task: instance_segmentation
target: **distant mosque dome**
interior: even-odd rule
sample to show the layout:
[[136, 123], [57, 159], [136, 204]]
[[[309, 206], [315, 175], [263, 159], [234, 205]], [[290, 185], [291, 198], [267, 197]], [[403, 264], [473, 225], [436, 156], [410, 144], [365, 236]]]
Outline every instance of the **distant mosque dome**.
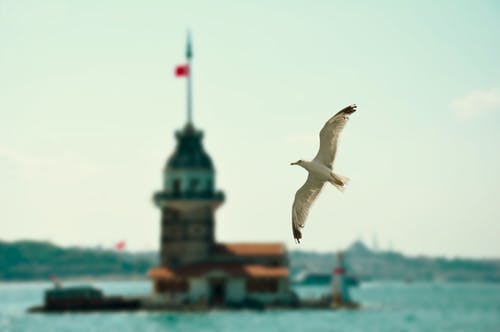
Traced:
[[166, 166], [166, 170], [195, 169], [209, 171], [213, 171], [214, 169], [212, 161], [210, 157], [204, 149], [202, 143], [203, 133], [197, 130], [189, 123], [183, 130], [176, 132], [177, 144], [176, 148], [174, 152], [167, 161]]

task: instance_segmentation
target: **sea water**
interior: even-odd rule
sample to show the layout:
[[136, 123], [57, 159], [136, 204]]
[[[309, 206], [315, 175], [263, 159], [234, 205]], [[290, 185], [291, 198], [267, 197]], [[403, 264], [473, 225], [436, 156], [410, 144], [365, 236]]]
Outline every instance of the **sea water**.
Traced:
[[[473, 332], [492, 331], [500, 332], [500, 284], [466, 283], [414, 283], [380, 282], [363, 283], [360, 287], [351, 289], [352, 298], [362, 303], [362, 308], [358, 310], [309, 310], [225, 311], [217, 310], [201, 313], [139, 312], [95, 313], [33, 314], [25, 312], [28, 307], [42, 303], [44, 290], [52, 286], [48, 283], [33, 283], [0, 283], [0, 332], [31, 331], [35, 332], [68, 331], [103, 331], [107, 332], [120, 331], [126, 332], [131, 331], [145, 332], [164, 331], [232, 331], [243, 332], [282, 331], [290, 332], [321, 331], [395, 331], [400, 332], [409, 331], [469, 331]], [[83, 282], [66, 284], [91, 284], [104, 290], [107, 295], [116, 294], [141, 295], [152, 291], [148, 281], [118, 282]], [[328, 291], [328, 287], [318, 287], [309, 286], [295, 288], [302, 297], [316, 297]]]

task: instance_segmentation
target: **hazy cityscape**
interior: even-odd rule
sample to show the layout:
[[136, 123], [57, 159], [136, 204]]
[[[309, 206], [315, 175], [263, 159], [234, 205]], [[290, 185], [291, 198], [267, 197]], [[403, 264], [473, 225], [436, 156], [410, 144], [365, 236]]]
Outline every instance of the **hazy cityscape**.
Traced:
[[[0, 255], [3, 259], [0, 265], [0, 281], [25, 281], [30, 280], [47, 281], [51, 275], [56, 275], [63, 280], [88, 279], [144, 279], [149, 268], [158, 264], [158, 255], [157, 251], [139, 252], [118, 252], [112, 249], [86, 248], [62, 248], [49, 243], [32, 241], [12, 242], [0, 242]], [[360, 240], [347, 247], [345, 251], [350, 273], [363, 281], [402, 281], [407, 282], [422, 281], [491, 282], [500, 282], [500, 259], [479, 259], [426, 257], [407, 256], [395, 251], [382, 251], [370, 248]], [[322, 253], [292, 249], [289, 254], [291, 273], [293, 277], [302, 271], [319, 272], [329, 274], [333, 270], [336, 252]]]

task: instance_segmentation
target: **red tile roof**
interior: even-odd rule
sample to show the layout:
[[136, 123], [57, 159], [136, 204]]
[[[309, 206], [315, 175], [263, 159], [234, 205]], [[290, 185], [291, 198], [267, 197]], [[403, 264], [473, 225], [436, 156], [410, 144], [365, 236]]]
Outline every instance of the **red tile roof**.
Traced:
[[234, 277], [241, 276], [260, 278], [284, 278], [288, 276], [288, 268], [285, 266], [269, 266], [254, 264], [238, 264], [216, 263], [209, 263], [207, 264], [199, 264], [180, 267], [175, 269], [163, 267], [158, 267], [150, 269], [148, 273], [148, 276], [153, 279], [170, 279], [202, 276], [206, 274], [219, 271]]
[[215, 251], [216, 254], [226, 254], [244, 256], [280, 256], [285, 254], [286, 250], [284, 245], [280, 243], [220, 243], [216, 244]]

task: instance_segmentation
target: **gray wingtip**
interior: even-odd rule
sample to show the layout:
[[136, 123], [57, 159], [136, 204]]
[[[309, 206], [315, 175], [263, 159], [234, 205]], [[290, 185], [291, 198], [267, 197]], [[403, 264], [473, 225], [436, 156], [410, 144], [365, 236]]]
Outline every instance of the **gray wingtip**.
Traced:
[[356, 104], [352, 104], [344, 108], [334, 115], [342, 114], [343, 113], [347, 114], [351, 114], [357, 111], [357, 106]]
[[296, 242], [296, 243], [300, 244], [300, 240], [302, 239], [302, 234], [300, 230], [294, 225], [292, 225], [292, 229], [294, 238]]

